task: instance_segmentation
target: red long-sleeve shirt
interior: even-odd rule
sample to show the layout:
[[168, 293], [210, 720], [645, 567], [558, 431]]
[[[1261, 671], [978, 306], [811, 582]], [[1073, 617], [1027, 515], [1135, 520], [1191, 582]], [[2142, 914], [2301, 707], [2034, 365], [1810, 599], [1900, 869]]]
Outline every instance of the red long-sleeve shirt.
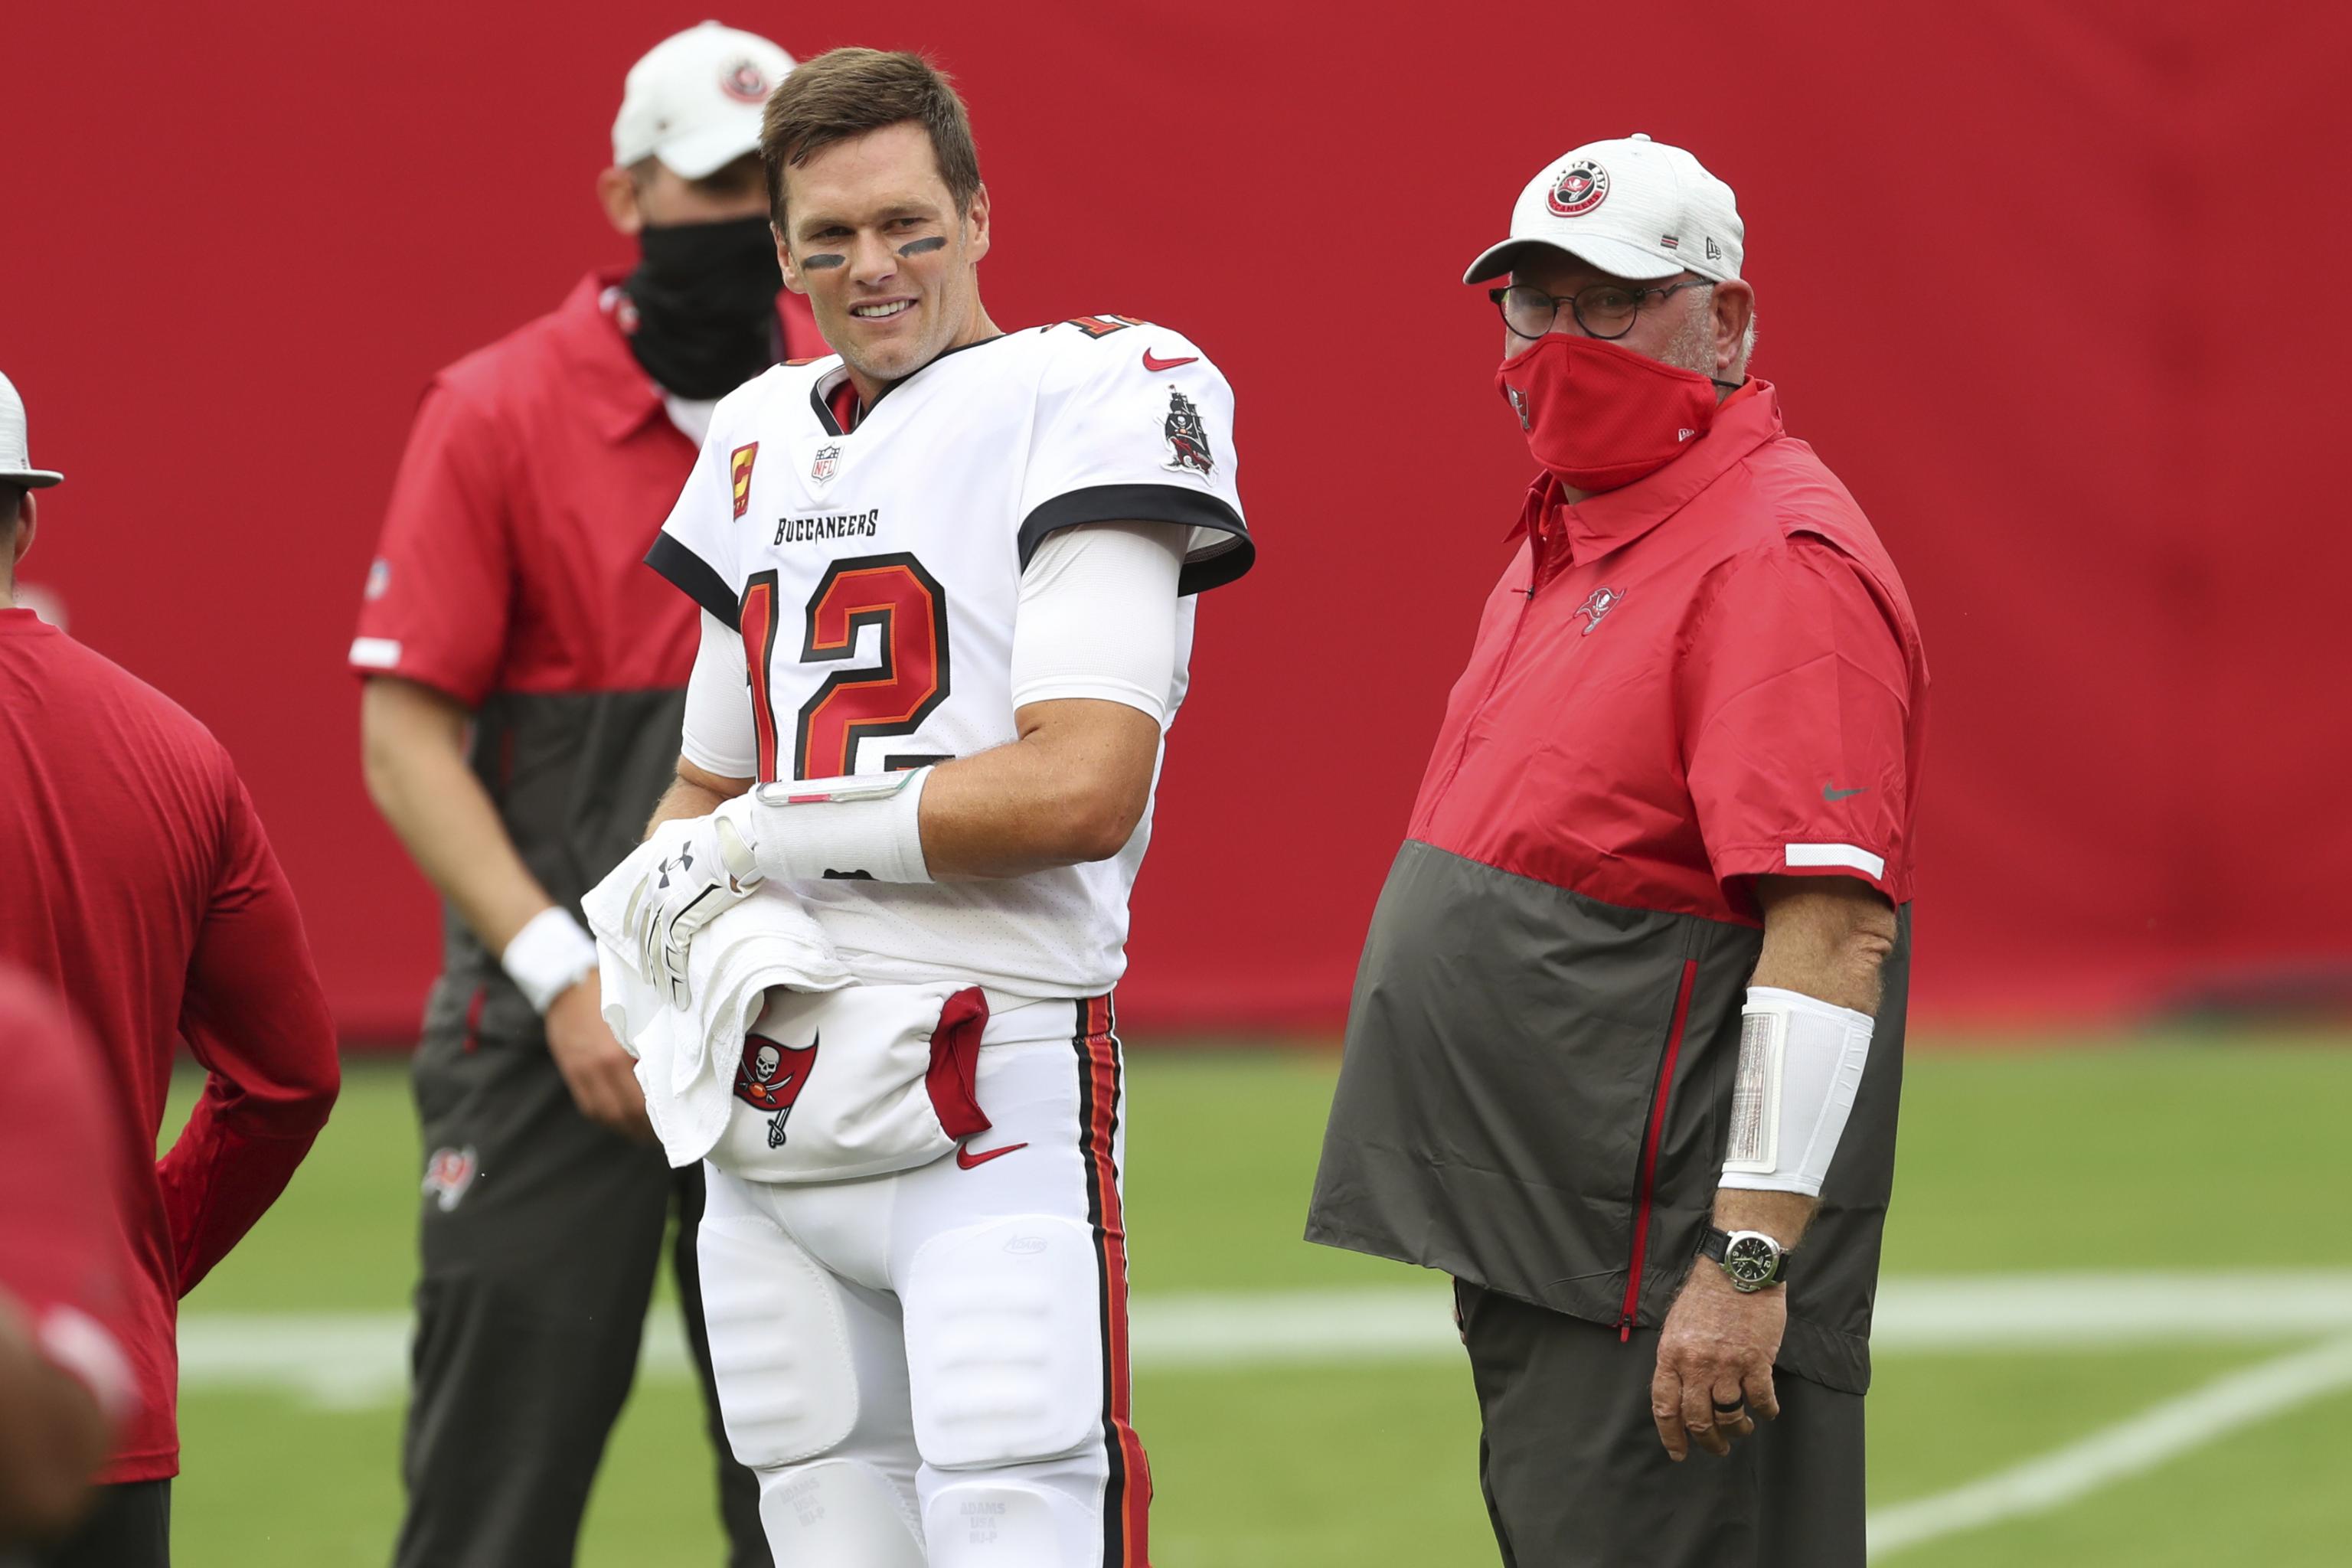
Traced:
[[[0, 608], [0, 952], [62, 993], [97, 1040], [121, 1137], [113, 1142], [123, 1205], [121, 1269], [129, 1285], [123, 1346], [140, 1384], [140, 1400], [101, 1480], [128, 1482], [177, 1473], [175, 1306], [279, 1194], [325, 1120], [340, 1082], [333, 1030], [292, 895], [227, 753], [200, 723], [160, 693], [22, 609]], [[179, 1140], [161, 1161], [152, 1160], [176, 1040], [184, 1037], [208, 1075], [204, 1093]]]

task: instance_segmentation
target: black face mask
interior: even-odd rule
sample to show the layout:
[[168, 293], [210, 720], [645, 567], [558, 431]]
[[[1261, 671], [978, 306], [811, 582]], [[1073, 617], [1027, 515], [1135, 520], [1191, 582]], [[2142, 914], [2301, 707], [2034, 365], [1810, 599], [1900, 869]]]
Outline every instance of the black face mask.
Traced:
[[782, 283], [772, 232], [764, 216], [707, 223], [646, 226], [640, 232], [641, 263], [622, 286], [636, 310], [637, 322], [629, 342], [638, 363], [664, 388], [681, 398], [702, 399], [719, 397], [774, 363], [781, 355], [775, 299]]

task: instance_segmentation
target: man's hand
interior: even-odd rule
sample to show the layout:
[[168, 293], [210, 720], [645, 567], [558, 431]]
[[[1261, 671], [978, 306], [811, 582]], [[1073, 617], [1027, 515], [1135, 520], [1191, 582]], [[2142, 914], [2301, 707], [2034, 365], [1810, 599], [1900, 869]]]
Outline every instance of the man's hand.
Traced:
[[1680, 1462], [1693, 1442], [1713, 1455], [1728, 1455], [1732, 1441], [1753, 1434], [1755, 1418], [1772, 1419], [1780, 1413], [1771, 1370], [1787, 1323], [1786, 1289], [1777, 1286], [1748, 1295], [1736, 1291], [1717, 1266], [1704, 1258], [1697, 1261], [1668, 1315], [1660, 1338], [1651, 1403], [1658, 1434], [1671, 1459]]
[[111, 1433], [96, 1396], [81, 1382], [49, 1361], [37, 1346], [33, 1330], [17, 1301], [0, 1288], [0, 1550], [30, 1539], [45, 1539], [62, 1533], [87, 1511], [92, 1476], [105, 1459]]
[[625, 910], [625, 937], [638, 958], [640, 973], [682, 1011], [691, 1005], [687, 956], [693, 936], [725, 910], [744, 899], [762, 879], [750, 842], [732, 816], [716, 815], [661, 822], [649, 837], [657, 848]]
[[613, 1035], [600, 1014], [600, 989], [593, 974], [564, 991], [551, 1005], [544, 1019], [549, 1049], [581, 1112], [590, 1120], [636, 1142], [652, 1142], [654, 1135], [646, 1113], [642, 1090], [634, 1075], [634, 1061]]

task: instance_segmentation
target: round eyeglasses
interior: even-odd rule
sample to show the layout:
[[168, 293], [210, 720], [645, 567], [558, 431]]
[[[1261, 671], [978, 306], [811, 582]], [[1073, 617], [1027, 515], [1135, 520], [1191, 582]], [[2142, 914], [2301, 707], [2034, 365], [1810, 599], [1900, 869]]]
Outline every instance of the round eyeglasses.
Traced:
[[1487, 290], [1510, 331], [1521, 337], [1538, 339], [1553, 330], [1560, 306], [1565, 303], [1580, 330], [1589, 336], [1610, 341], [1630, 332], [1645, 302], [1653, 295], [1662, 300], [1689, 287], [1713, 287], [1710, 279], [1694, 278], [1658, 287], [1633, 287], [1613, 283], [1593, 283], [1569, 296], [1555, 296], [1529, 286], [1517, 284]]

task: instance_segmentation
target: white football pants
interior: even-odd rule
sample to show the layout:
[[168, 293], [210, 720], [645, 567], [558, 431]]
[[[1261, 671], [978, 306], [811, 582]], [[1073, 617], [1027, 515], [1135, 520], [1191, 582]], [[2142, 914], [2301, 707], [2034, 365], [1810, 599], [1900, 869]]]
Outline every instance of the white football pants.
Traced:
[[736, 1456], [761, 1477], [762, 1521], [779, 1568], [1145, 1568], [1150, 1476], [1129, 1417], [1126, 1249], [1120, 1189], [1124, 1139], [1121, 1066], [1108, 998], [1030, 1004], [992, 1018], [977, 1066], [977, 1100], [993, 1125], [952, 1155], [908, 1172], [835, 1183], [782, 1184], [744, 1181], [711, 1167], [699, 1240], [704, 1306], [725, 1426]]

